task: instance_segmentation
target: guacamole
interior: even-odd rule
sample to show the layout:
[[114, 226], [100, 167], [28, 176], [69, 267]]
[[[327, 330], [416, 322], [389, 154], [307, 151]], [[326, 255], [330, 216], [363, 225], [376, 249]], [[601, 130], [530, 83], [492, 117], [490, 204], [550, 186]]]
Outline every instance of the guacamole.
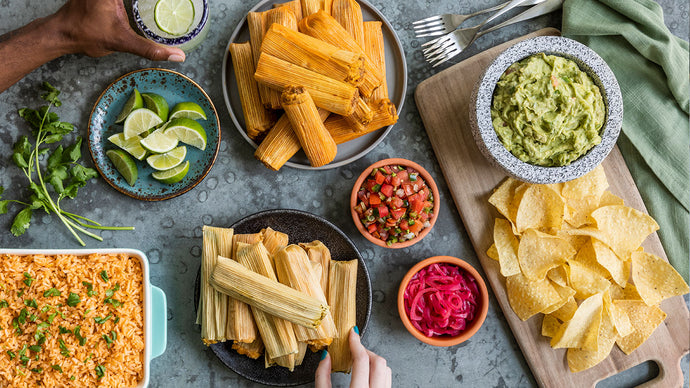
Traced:
[[588, 75], [580, 69], [576, 63], [566, 58], [541, 53], [533, 55], [510, 66], [499, 79], [494, 94], [491, 112], [494, 129], [503, 145], [512, 153], [522, 161], [539, 166], [564, 166], [577, 159], [601, 141], [600, 132], [605, 119], [605, 109], [601, 92]]

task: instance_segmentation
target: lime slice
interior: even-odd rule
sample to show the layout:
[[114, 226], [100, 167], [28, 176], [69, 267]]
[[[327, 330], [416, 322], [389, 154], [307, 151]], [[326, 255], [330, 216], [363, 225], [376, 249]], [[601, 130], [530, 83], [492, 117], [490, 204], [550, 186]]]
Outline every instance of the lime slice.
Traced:
[[165, 126], [156, 130], [150, 134], [140, 141], [141, 146], [147, 150], [154, 153], [160, 154], [165, 153], [174, 149], [178, 145], [178, 141], [176, 137], [169, 135], [165, 133]]
[[169, 107], [167, 101], [161, 96], [157, 94], [153, 93], [142, 93], [141, 96], [146, 108], [151, 110], [157, 113], [161, 120], [165, 121], [168, 119]]
[[142, 108], [143, 106], [142, 96], [139, 91], [135, 88], [130, 96], [123, 106], [123, 108], [116, 118], [115, 123], [120, 123], [124, 121], [132, 111]]
[[141, 146], [140, 142], [142, 138], [138, 136], [135, 136], [129, 139], [124, 139], [124, 133], [120, 133], [113, 135], [108, 138], [109, 141], [130, 154], [130, 155], [139, 160], [143, 160], [147, 153], [147, 151]]
[[207, 141], [206, 133], [203, 127], [195, 120], [184, 118], [178, 118], [172, 120], [167, 126], [164, 134], [176, 137], [179, 141], [197, 148], [201, 150], [205, 149]]
[[133, 159], [122, 150], [113, 150], [115, 149], [106, 151], [106, 155], [111, 161], [115, 166], [118, 172], [120, 173], [130, 186], [134, 186], [138, 176], [138, 170], [136, 165]]
[[155, 21], [158, 27], [163, 31], [173, 35], [180, 36], [186, 33], [190, 28], [194, 20], [195, 13], [194, 6], [191, 0], [160, 0], [155, 4], [154, 15]]
[[186, 175], [188, 173], [190, 164], [187, 160], [186, 162], [168, 170], [162, 171], [157, 171], [152, 173], [152, 177], [157, 180], [163, 183], [169, 184], [173, 184], [178, 182], [182, 180]]
[[186, 156], [186, 146], [181, 146], [175, 148], [170, 151], [163, 154], [158, 154], [149, 156], [146, 160], [149, 165], [155, 170], [162, 171], [170, 169], [180, 165]]
[[207, 117], [202, 107], [197, 104], [193, 102], [182, 102], [175, 105], [170, 113], [169, 119], [171, 120], [177, 118], [186, 118], [194, 120], [202, 119], [206, 121]]
[[124, 123], [124, 138], [129, 139], [135, 136], [139, 135], [153, 127], [162, 123], [163, 122], [157, 114], [151, 110], [145, 108], [141, 108], [133, 111], [128, 115]]

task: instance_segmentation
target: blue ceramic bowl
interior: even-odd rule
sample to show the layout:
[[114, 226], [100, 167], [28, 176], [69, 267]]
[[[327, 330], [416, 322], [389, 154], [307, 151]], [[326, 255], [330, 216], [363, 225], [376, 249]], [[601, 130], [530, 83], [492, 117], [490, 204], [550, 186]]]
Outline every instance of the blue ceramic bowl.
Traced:
[[[150, 201], [165, 200], [182, 194], [190, 190], [203, 180], [210, 170], [217, 156], [220, 142], [220, 125], [216, 110], [210, 98], [199, 85], [184, 75], [170, 70], [155, 68], [148, 68], [128, 73], [111, 83], [99, 97], [91, 113], [88, 130], [89, 149], [95, 165], [101, 176], [115, 189], [133, 198]], [[203, 151], [191, 146], [187, 146], [187, 159], [190, 163], [189, 173], [179, 182], [174, 184], [165, 184], [157, 181], [150, 175], [155, 171], [144, 161], [135, 161], [138, 168], [138, 178], [133, 187], [128, 184], [105, 154], [106, 150], [119, 148], [107, 140], [112, 135], [123, 131], [123, 126], [115, 123], [115, 119], [135, 87], [142, 93], [147, 92], [159, 94], [167, 101], [171, 109], [178, 103], [188, 101], [197, 102], [207, 114], [207, 120], [198, 120], [207, 133], [207, 146]]]

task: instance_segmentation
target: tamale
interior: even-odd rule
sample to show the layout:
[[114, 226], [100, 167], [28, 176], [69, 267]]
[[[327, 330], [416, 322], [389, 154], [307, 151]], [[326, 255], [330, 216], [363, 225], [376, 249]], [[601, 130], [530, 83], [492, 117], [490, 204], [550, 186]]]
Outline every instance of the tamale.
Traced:
[[380, 100], [389, 98], [386, 76], [385, 52], [383, 35], [380, 21], [367, 21], [363, 23], [364, 27], [364, 51], [369, 59], [373, 61], [375, 65], [379, 70], [382, 76], [382, 81], [380, 86], [374, 90], [370, 98], [370, 101], [376, 102]]
[[374, 113], [367, 103], [360, 97], [356, 99], [355, 105], [355, 109], [352, 115], [346, 116], [344, 117], [351, 125], [354, 130], [358, 132], [365, 132], [368, 124], [372, 121]]
[[328, 300], [329, 304], [332, 308], [332, 314], [338, 333], [329, 347], [328, 351], [331, 357], [332, 367], [332, 372], [342, 372], [349, 373], [352, 366], [352, 358], [348, 338], [350, 330], [356, 325], [356, 285], [358, 264], [357, 260], [343, 261], [332, 260], [330, 265], [329, 274], [329, 285]]
[[[306, 16], [299, 22], [299, 31], [313, 37], [324, 41], [342, 49], [351, 52], [364, 55], [364, 68], [365, 72], [363, 80], [358, 86], [361, 93], [364, 97], [369, 98], [373, 92], [382, 82], [382, 73], [364, 51], [342, 26], [331, 16], [322, 11], [320, 11], [307, 17]], [[334, 113], [342, 114], [337, 112]]]
[[360, 6], [355, 0], [333, 0], [331, 14], [336, 21], [345, 29], [360, 47], [365, 48], [365, 43], [363, 18]]
[[302, 16], [305, 17], [322, 10], [329, 14], [331, 13], [332, 5], [332, 0], [301, 0], [302, 8]]
[[232, 241], [232, 250], [231, 257], [237, 262], [237, 252], [239, 245], [236, 243], [253, 244], [258, 242], [262, 242], [264, 237], [262, 233], [258, 233], [244, 234], [234, 234]]
[[305, 250], [310, 261], [314, 263], [318, 263], [321, 273], [320, 280], [320, 284], [324, 293], [327, 298], [329, 266], [331, 259], [330, 250], [320, 241], [316, 240], [309, 243], [300, 243], [299, 245]]
[[[299, 246], [292, 244], [278, 251], [274, 256], [275, 266], [277, 277], [280, 282], [294, 289], [305, 293], [316, 298], [324, 303], [327, 303], [326, 297], [321, 286], [320, 281], [313, 272], [311, 264], [306, 252]], [[319, 349], [329, 345], [337, 333], [330, 311], [324, 318], [319, 327], [313, 329], [299, 326], [295, 326], [295, 334], [298, 341], [305, 341], [316, 349]]]
[[[258, 337], [258, 329], [254, 320], [250, 307], [245, 303], [233, 298], [228, 298], [228, 318], [226, 332], [233, 333], [233, 338], [238, 342], [250, 344], [255, 342]], [[232, 260], [237, 261], [236, 255], [239, 243], [253, 243], [261, 241], [264, 236], [259, 233], [254, 234], [237, 234], [233, 235], [231, 249], [229, 256]], [[225, 258], [229, 255], [223, 255]]]
[[253, 359], [258, 359], [264, 352], [264, 345], [261, 337], [257, 337], [253, 342], [242, 342], [234, 341], [232, 345], [232, 349], [236, 350], [240, 354], [245, 355]]
[[288, 245], [289, 241], [289, 237], [287, 234], [274, 230], [269, 227], [264, 229], [259, 232], [263, 234], [263, 243], [266, 249], [271, 256], [275, 255], [278, 251]]
[[[293, 156], [298, 152], [301, 147], [300, 143], [291, 126], [287, 115], [283, 114], [256, 150], [254, 154], [255, 158], [261, 161], [267, 167], [272, 170], [277, 171]], [[318, 109], [321, 121], [325, 121], [331, 113], [323, 109]]]
[[268, 30], [264, 37], [261, 50], [263, 52], [299, 66], [303, 67], [321, 74], [356, 86], [361, 83], [364, 72], [364, 56], [344, 50], [323, 41], [290, 29], [278, 24], [274, 24]]
[[372, 104], [374, 111], [374, 115], [372, 120], [367, 126], [365, 131], [357, 131], [345, 117], [332, 115], [324, 123], [324, 125], [333, 138], [336, 144], [341, 144], [377, 130], [383, 127], [395, 124], [398, 118], [395, 106], [391, 103], [389, 99], [383, 99]]
[[295, 16], [297, 22], [299, 22], [302, 18], [302, 8], [301, 1], [299, 0], [293, 0], [288, 2], [272, 4], [274, 8], [278, 8], [284, 6], [289, 7], [293, 12]]
[[[212, 273], [210, 281], [213, 287], [219, 291], [244, 302], [255, 308], [266, 312], [276, 317], [307, 327], [318, 327], [329, 310], [328, 305], [318, 299], [279, 283], [275, 277], [267, 252], [260, 242], [239, 250], [238, 255], [239, 263], [229, 259], [219, 261]], [[265, 345], [269, 348], [266, 338], [262, 335]]]
[[347, 83], [331, 78], [264, 53], [261, 53], [256, 69], [255, 78], [258, 82], [276, 90], [282, 90], [289, 86], [299, 85], [308, 90], [316, 105], [331, 112], [347, 116], [353, 113], [358, 92], [357, 88]]
[[[294, 13], [288, 6], [275, 8], [264, 12], [249, 12], [247, 15], [247, 20], [253, 56], [255, 64], [258, 64], [262, 42], [267, 29], [274, 23], [280, 24], [290, 29], [297, 30], [297, 21]], [[280, 109], [279, 92], [274, 91], [264, 85], [259, 84], [258, 88], [261, 100], [265, 107], [271, 109]]]
[[233, 235], [233, 229], [218, 228], [204, 225], [202, 230], [203, 238], [202, 262], [201, 269], [200, 301], [199, 306], [200, 315], [197, 316], [197, 320], [201, 325], [201, 333], [202, 341], [207, 345], [220, 341], [224, 341], [235, 338], [226, 338], [226, 327], [228, 316], [228, 297], [220, 293], [212, 288], [209, 282], [209, 278], [212, 271], [217, 262], [217, 258], [221, 251], [229, 254]]
[[253, 76], [255, 69], [251, 46], [249, 42], [243, 43], [231, 43], [229, 49], [231, 56], [243, 113], [247, 134], [251, 139], [255, 139], [273, 126], [274, 122], [271, 115], [264, 107], [260, 98], [257, 83]]
[[337, 146], [331, 136], [325, 128], [314, 103], [308, 91], [302, 86], [296, 87], [287, 87], [283, 92], [281, 96], [281, 102], [286, 114], [290, 120], [291, 126], [312, 166], [319, 167], [328, 164], [335, 158], [337, 151]]
[[295, 365], [297, 366], [301, 365], [307, 352], [308, 346], [306, 342], [298, 342], [298, 346], [299, 350], [297, 354], [295, 356]]

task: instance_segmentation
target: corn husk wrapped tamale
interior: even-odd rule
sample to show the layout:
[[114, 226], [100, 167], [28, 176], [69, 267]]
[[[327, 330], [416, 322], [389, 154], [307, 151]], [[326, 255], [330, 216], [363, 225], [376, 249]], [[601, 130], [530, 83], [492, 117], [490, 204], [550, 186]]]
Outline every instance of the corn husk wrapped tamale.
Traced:
[[[233, 234], [233, 229], [218, 228], [204, 225], [203, 230], [203, 243], [201, 273], [200, 300], [197, 318], [197, 323], [201, 324], [201, 333], [202, 341], [207, 345], [217, 342], [232, 339], [227, 337], [226, 328], [228, 316], [228, 297], [213, 289], [209, 282], [209, 278], [213, 269], [217, 262], [218, 255], [222, 252], [226, 254], [230, 253]], [[230, 333], [232, 337], [235, 333]]]
[[325, 295], [327, 298], [329, 269], [331, 258], [330, 250], [320, 241], [316, 240], [309, 243], [300, 243], [299, 245], [305, 250], [310, 261], [319, 265], [312, 268], [319, 268], [320, 276], [316, 276], [319, 278], [321, 287]]
[[263, 52], [299, 66], [303, 67], [321, 74], [356, 86], [361, 83], [364, 72], [364, 56], [359, 54], [344, 50], [323, 41], [290, 29], [278, 24], [274, 24], [268, 30], [264, 37], [261, 50]]
[[[228, 305], [228, 325], [226, 331], [234, 334], [233, 338], [239, 347], [247, 347], [246, 351], [251, 353], [258, 346], [255, 342], [258, 337], [258, 330], [250, 308], [247, 304], [233, 298], [229, 298]], [[238, 244], [243, 243], [253, 243], [261, 241], [264, 236], [259, 233], [254, 234], [234, 234], [232, 238], [232, 248], [229, 256], [232, 260], [237, 261], [237, 254]], [[244, 343], [249, 345], [241, 345]]]
[[328, 132], [325, 128], [314, 103], [308, 91], [303, 87], [287, 87], [283, 92], [281, 96], [281, 102], [290, 121], [291, 126], [312, 166], [319, 167], [328, 164], [335, 158], [337, 151], [337, 146]]
[[332, 0], [301, 0], [302, 6], [302, 12], [303, 18], [319, 11], [324, 11], [328, 14], [332, 13], [331, 12], [332, 6]]
[[260, 84], [264, 84], [273, 89], [281, 91], [290, 86], [299, 85], [308, 90], [316, 105], [331, 112], [347, 116], [353, 113], [358, 92], [357, 88], [347, 83], [331, 78], [264, 53], [261, 53], [258, 63], [255, 78]]
[[289, 241], [289, 237], [287, 234], [274, 230], [268, 226], [267, 228], [260, 230], [263, 235], [263, 243], [265, 247], [271, 256], [275, 255], [278, 251], [288, 245]]
[[[316, 298], [324, 303], [327, 303], [326, 297], [321, 287], [320, 280], [314, 275], [311, 263], [305, 251], [300, 246], [292, 244], [286, 247], [277, 252], [274, 257], [277, 277], [280, 282]], [[315, 349], [321, 349], [330, 344], [337, 333], [333, 319], [329, 312], [324, 318], [318, 328], [295, 327], [295, 334], [298, 341], [305, 341]]]
[[398, 116], [395, 107], [389, 99], [382, 99], [374, 103], [370, 104], [374, 109], [374, 115], [372, 120], [367, 126], [365, 131], [361, 132], [356, 130], [347, 119], [341, 116], [332, 115], [324, 123], [324, 125], [333, 138], [336, 144], [341, 144], [377, 130], [383, 127], [395, 124], [398, 120]]
[[356, 285], [358, 264], [357, 260], [343, 261], [332, 260], [330, 264], [329, 275], [329, 283], [328, 302], [332, 309], [332, 314], [338, 333], [336, 337], [328, 348], [332, 364], [332, 372], [342, 372], [349, 373], [352, 366], [352, 357], [348, 338], [350, 330], [356, 325]]
[[358, 86], [362, 96], [369, 98], [375, 89], [381, 84], [382, 78], [382, 74], [371, 59], [367, 57], [363, 49], [334, 18], [322, 11], [320, 11], [302, 19], [299, 24], [299, 31], [306, 34], [331, 44], [344, 50], [364, 55], [365, 59], [364, 66], [365, 72], [363, 81]]
[[365, 43], [363, 22], [363, 18], [360, 6], [355, 0], [333, 0], [331, 14], [336, 21], [348, 32], [359, 46], [363, 48], [365, 47]]
[[258, 337], [252, 342], [242, 342], [234, 341], [232, 345], [232, 349], [236, 350], [240, 354], [245, 355], [253, 359], [258, 359], [264, 352], [264, 345], [262, 340], [260, 336], [256, 336]]
[[369, 101], [376, 102], [380, 100], [389, 98], [387, 81], [386, 78], [386, 69], [384, 43], [383, 35], [380, 21], [367, 21], [363, 23], [364, 27], [364, 51], [369, 59], [373, 61], [375, 65], [380, 71], [382, 75], [382, 82], [380, 86], [374, 90]]
[[285, 6], [290, 8], [293, 12], [295, 16], [297, 22], [299, 22], [302, 18], [302, 8], [301, 1], [299, 0], [294, 0], [286, 2], [273, 4], [273, 8], [277, 8]]
[[360, 97], [358, 97], [355, 103], [355, 109], [352, 115], [344, 116], [347, 121], [355, 131], [360, 132], [365, 132], [368, 124], [373, 120], [374, 113], [367, 103]]
[[247, 134], [251, 139], [255, 139], [268, 130], [274, 125], [273, 115], [265, 109], [261, 101], [257, 83], [253, 76], [255, 69], [251, 46], [249, 42], [243, 43], [232, 43], [229, 48], [237, 83]]

